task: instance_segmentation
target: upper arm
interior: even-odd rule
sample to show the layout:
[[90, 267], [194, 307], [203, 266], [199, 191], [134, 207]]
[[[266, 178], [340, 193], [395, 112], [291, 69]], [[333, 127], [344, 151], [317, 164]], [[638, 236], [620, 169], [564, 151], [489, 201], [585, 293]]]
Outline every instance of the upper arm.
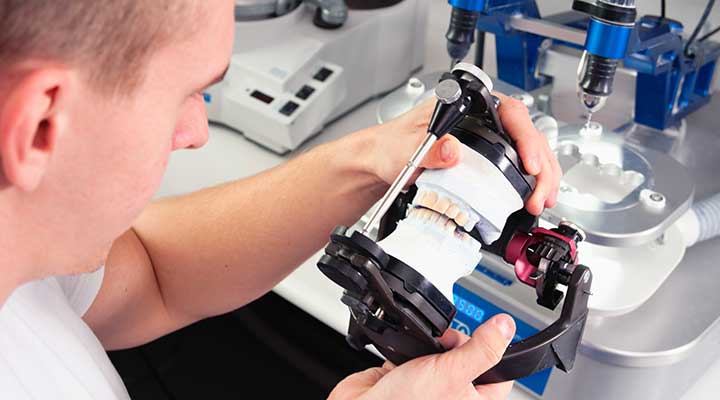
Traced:
[[162, 292], [155, 275], [151, 258], [142, 243], [133, 230], [129, 230], [114, 242], [106, 263], [102, 285], [96, 298], [83, 318], [108, 350], [132, 347], [146, 343], [192, 322], [191, 320], [172, 314], [163, 301]]

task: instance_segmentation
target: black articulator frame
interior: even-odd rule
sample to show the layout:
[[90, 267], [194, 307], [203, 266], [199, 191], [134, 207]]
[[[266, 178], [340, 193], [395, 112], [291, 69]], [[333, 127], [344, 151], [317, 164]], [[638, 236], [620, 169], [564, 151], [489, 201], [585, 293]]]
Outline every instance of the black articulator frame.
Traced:
[[[371, 238], [345, 227], [337, 227], [318, 264], [319, 270], [345, 290], [341, 300], [350, 308], [351, 316], [347, 340], [357, 350], [371, 343], [389, 360], [398, 365], [415, 358], [446, 351], [437, 339], [449, 328], [456, 313], [454, 305], [414, 269], [388, 254]], [[566, 372], [572, 368], [586, 321], [592, 276], [589, 268], [577, 264], [576, 243], [583, 239], [580, 230], [569, 224], [549, 231], [537, 228], [530, 230], [536, 221], [520, 211], [509, 218], [502, 236], [495, 244], [483, 244], [514, 265], [521, 281], [536, 288], [540, 305], [554, 310], [563, 297], [556, 285], [568, 286], [559, 320], [530, 338], [510, 345], [499, 364], [478, 378], [474, 384], [494, 383], [521, 378], [554, 366]], [[536, 183], [525, 171], [511, 140], [504, 132], [496, 110], [496, 101], [482, 83], [456, 71], [441, 78], [458, 80], [463, 89], [463, 95], [458, 101], [470, 106], [470, 111], [461, 118], [449, 116], [452, 105], [438, 105], [433, 120], [456, 118], [450, 133], [495, 164], [525, 201], [532, 192]], [[381, 222], [378, 240], [388, 236], [405, 216], [408, 205], [415, 193], [415, 187], [398, 197]], [[471, 234], [478, 241], [481, 237], [475, 229]]]

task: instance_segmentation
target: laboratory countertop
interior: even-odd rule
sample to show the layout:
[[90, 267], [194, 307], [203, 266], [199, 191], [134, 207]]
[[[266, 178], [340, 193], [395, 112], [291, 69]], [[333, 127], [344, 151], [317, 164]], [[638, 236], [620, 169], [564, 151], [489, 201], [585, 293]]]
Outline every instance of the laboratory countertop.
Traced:
[[[279, 156], [249, 141], [237, 133], [221, 127], [211, 126], [210, 142], [200, 150], [175, 152], [171, 158], [166, 176], [158, 193], [159, 197], [185, 193], [253, 175], [286, 162], [289, 158], [320, 143], [333, 140], [353, 131], [375, 124], [377, 99], [362, 105], [325, 128], [323, 132], [293, 154], [286, 156]], [[339, 332], [346, 333], [349, 314], [346, 307], [339, 301], [341, 290], [319, 272], [315, 266], [317, 255], [304, 263], [293, 273], [276, 287], [274, 291]], [[443, 36], [449, 10], [447, 3], [432, 1], [428, 30], [425, 71], [436, 71], [447, 67]], [[682, 399], [687, 400], [710, 399], [720, 392], [720, 363], [716, 363], [706, 374]], [[521, 390], [516, 388], [510, 396], [510, 400], [523, 400], [532, 398]], [[712, 187], [698, 188], [707, 193], [720, 191], [718, 184]], [[720, 99], [715, 98], [712, 108], [720, 108]]]

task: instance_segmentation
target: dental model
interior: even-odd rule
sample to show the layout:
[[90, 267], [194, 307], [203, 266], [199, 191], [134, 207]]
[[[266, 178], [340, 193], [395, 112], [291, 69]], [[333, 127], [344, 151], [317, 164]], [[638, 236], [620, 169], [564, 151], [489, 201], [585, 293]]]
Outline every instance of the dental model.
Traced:
[[471, 273], [481, 260], [481, 244], [468, 233], [476, 228], [485, 243], [491, 243], [498, 239], [509, 215], [523, 206], [521, 197], [498, 168], [483, 156], [462, 143], [462, 162], [453, 168], [442, 170], [425, 170], [416, 182], [418, 190], [409, 207], [406, 218], [399, 222], [394, 232], [378, 243], [386, 252], [410, 266], [435, 285], [447, 299], [452, 300], [452, 287], [457, 280]]

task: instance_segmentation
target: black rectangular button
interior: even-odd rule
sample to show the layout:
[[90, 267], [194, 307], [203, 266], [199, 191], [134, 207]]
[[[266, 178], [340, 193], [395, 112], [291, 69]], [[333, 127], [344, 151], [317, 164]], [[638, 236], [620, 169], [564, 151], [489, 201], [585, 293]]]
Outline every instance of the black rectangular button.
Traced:
[[254, 98], [259, 100], [267, 104], [273, 103], [274, 99], [274, 98], [260, 91], [256, 90], [254, 90], [250, 95]]
[[299, 107], [299, 104], [296, 103], [292, 101], [289, 101], [278, 111], [282, 114], [288, 116], [292, 115]]
[[321, 82], [325, 82], [333, 73], [333, 71], [327, 68], [323, 67], [314, 75], [314, 79], [319, 81]]
[[296, 97], [303, 100], [306, 100], [314, 93], [315, 89], [307, 85], [305, 85], [296, 93]]

